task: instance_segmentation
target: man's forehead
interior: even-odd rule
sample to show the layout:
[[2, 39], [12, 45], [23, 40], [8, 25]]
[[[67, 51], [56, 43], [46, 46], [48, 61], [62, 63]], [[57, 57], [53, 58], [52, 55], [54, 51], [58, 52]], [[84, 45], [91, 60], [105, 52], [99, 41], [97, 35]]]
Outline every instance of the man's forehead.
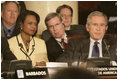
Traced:
[[64, 8], [60, 10], [60, 13], [65, 12], [70, 12], [71, 14], [71, 10], [67, 8]]

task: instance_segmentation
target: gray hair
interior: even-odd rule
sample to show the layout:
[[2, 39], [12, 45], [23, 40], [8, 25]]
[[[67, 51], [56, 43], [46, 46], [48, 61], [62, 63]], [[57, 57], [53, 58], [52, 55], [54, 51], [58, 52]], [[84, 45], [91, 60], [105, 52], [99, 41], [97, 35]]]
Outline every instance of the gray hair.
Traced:
[[106, 26], [108, 22], [108, 20], [107, 16], [103, 13], [99, 11], [94, 11], [90, 13], [87, 18], [87, 24], [89, 25], [91, 21], [91, 18], [94, 16], [103, 16], [104, 17], [106, 21]]
[[4, 11], [7, 4], [11, 2], [15, 3], [16, 4], [18, 8], [18, 12], [20, 13], [20, 6], [18, 2], [16, 1], [6, 1], [2, 3], [1, 6], [1, 11]]

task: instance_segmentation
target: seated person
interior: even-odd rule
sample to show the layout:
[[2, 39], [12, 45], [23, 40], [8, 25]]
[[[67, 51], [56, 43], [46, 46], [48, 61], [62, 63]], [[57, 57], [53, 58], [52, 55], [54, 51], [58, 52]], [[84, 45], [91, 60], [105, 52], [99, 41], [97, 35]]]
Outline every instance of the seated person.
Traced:
[[24, 11], [22, 14], [24, 15], [19, 16], [20, 20], [19, 22], [20, 22], [21, 32], [20, 34], [8, 40], [11, 51], [12, 51], [18, 60], [31, 60], [34, 68], [34, 66], [41, 66], [45, 65], [45, 62], [48, 62], [47, 53], [47, 51], [45, 43], [42, 39], [36, 38], [35, 35], [37, 31], [38, 27], [38, 24], [40, 20], [40, 18], [38, 14], [32, 11], [28, 10]]
[[80, 60], [80, 64], [81, 64], [80, 66], [86, 67], [86, 62], [87, 58], [97, 57], [95, 58], [104, 57], [110, 57], [110, 60], [112, 65], [116, 65], [117, 56], [116, 55], [116, 48], [117, 43], [116, 39], [115, 39], [112, 37], [108, 37], [104, 36], [106, 31], [107, 31], [108, 28], [107, 23], [107, 16], [101, 12], [97, 11], [95, 11], [91, 13], [88, 16], [87, 21], [86, 28], [90, 35], [90, 36], [79, 38], [74, 38], [69, 41], [67, 48], [65, 51], [65, 54], [61, 55], [56, 61], [65, 61], [72, 62]]
[[11, 60], [15, 60], [16, 58], [9, 48], [9, 45], [7, 39], [5, 37], [1, 37], [1, 72], [5, 71], [9, 71], [8, 70], [9, 67], [8, 67]]
[[19, 15], [20, 11], [20, 7], [19, 2], [15, 1], [6, 1], [2, 3], [1, 6], [1, 16], [2, 20], [1, 25], [2, 23], [1, 28], [1, 36], [6, 37], [8, 39], [14, 36], [15, 36], [20, 33], [19, 27], [16, 26], [16, 21]]
[[47, 42], [46, 42], [48, 57], [49, 61], [54, 62], [55, 62], [55, 61], [60, 55], [61, 54], [62, 54], [66, 47], [67, 41], [68, 43], [67, 35], [68, 35], [65, 31], [65, 27], [63, 23], [62, 22], [62, 18], [58, 15], [60, 14], [54, 13], [50, 13], [46, 16], [45, 21], [45, 23], [47, 27], [47, 28], [50, 32], [52, 36], [52, 38], [51, 36]]
[[[68, 33], [70, 33], [70, 35], [84, 34], [88, 34], [85, 28], [85, 26], [81, 25], [71, 25], [73, 16], [73, 9], [70, 7], [72, 6], [66, 5], [65, 4], [60, 6], [56, 9], [56, 13], [58, 13], [60, 15], [65, 26], [65, 30], [68, 31], [72, 31]], [[46, 41], [48, 41], [51, 36], [51, 35], [48, 29], [44, 31], [43, 32], [41, 36], [42, 39]]]

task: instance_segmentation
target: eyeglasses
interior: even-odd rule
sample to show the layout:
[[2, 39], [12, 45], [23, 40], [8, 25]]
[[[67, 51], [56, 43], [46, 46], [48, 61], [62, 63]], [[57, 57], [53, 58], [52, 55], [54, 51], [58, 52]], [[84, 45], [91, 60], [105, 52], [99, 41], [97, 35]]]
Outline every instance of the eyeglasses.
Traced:
[[72, 17], [71, 13], [70, 15], [66, 15], [64, 14], [59, 16], [64, 17]]
[[62, 22], [58, 23], [57, 24], [48, 26], [49, 29], [53, 29], [54, 27], [58, 27], [61, 23]]

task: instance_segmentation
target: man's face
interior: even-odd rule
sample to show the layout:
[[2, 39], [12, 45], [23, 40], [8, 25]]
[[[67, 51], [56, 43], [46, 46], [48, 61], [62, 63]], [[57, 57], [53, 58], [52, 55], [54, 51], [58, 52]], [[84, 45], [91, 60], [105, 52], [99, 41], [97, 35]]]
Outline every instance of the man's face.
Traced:
[[67, 8], [65, 8], [61, 10], [60, 13], [59, 13], [62, 18], [63, 22], [65, 25], [66, 27], [67, 25], [67, 27], [71, 25], [72, 21], [72, 16], [71, 11]]
[[16, 25], [15, 24], [19, 13], [18, 8], [16, 4], [12, 2], [8, 3], [7, 4], [5, 7], [5, 8], [3, 12], [1, 12], [2, 19], [4, 24], [10, 25], [14, 26], [12, 25]]
[[62, 38], [64, 36], [65, 30], [64, 26], [61, 21], [60, 21], [58, 17], [55, 17], [53, 18], [47, 22], [48, 26], [48, 28], [50, 32], [54, 38]]
[[95, 41], [102, 39], [103, 38], [106, 31], [108, 27], [106, 24], [106, 21], [104, 17], [102, 16], [93, 16], [91, 19], [89, 26], [88, 24], [86, 24], [86, 28], [90, 35], [92, 39], [97, 40]]

